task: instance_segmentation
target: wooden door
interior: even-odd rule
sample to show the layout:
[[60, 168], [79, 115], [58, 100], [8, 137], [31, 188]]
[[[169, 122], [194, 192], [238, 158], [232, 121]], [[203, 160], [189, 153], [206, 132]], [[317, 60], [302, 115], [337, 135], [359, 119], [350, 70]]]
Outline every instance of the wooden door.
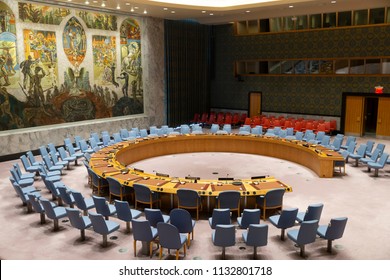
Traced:
[[261, 97], [262, 97], [260, 92], [251, 92], [249, 98], [249, 117], [251, 118], [255, 116], [259, 116], [261, 113]]
[[376, 135], [385, 136], [390, 136], [390, 98], [379, 98], [378, 106], [377, 125]]
[[362, 136], [363, 131], [363, 127], [364, 101], [364, 97], [358, 96], [347, 96], [346, 99], [345, 120], [344, 127], [344, 133], [348, 135], [361, 136]]

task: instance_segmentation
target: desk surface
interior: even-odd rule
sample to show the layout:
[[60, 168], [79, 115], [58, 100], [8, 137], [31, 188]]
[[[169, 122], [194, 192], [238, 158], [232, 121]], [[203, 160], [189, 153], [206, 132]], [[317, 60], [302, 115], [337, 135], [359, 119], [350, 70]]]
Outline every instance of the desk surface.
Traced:
[[310, 145], [297, 141], [290, 141], [264, 137], [233, 135], [181, 135], [173, 137], [165, 137], [149, 139], [138, 139], [134, 141], [125, 141], [102, 149], [91, 156], [90, 165], [99, 176], [106, 177], [116, 177], [123, 185], [131, 186], [135, 183], [143, 184], [155, 191], [174, 194], [180, 188], [187, 188], [197, 190], [202, 196], [217, 196], [222, 190], [239, 190], [243, 196], [252, 196], [265, 194], [269, 190], [275, 188], [284, 188], [288, 191], [292, 191], [291, 187], [279, 181], [273, 177], [269, 177], [257, 179], [232, 180], [224, 181], [202, 179], [196, 181], [189, 179], [164, 177], [151, 174], [132, 168], [127, 168], [133, 163], [145, 159], [170, 154], [204, 152], [231, 152], [255, 154], [281, 158], [301, 164], [313, 170], [321, 177], [333, 177], [334, 161], [344, 160], [339, 154], [315, 145]]

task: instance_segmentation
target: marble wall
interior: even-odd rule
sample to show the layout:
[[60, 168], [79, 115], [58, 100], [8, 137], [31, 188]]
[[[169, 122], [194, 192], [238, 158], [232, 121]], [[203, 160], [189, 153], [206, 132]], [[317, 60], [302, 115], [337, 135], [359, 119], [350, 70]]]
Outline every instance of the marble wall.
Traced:
[[[165, 123], [166, 118], [164, 108], [164, 20], [147, 17], [132, 17], [139, 22], [141, 28], [142, 42], [142, 66], [143, 70], [144, 110], [144, 114], [132, 115], [67, 123], [55, 125], [50, 125], [19, 129], [0, 131], [0, 156], [22, 153], [29, 150], [35, 150], [41, 145], [52, 143], [56, 145], [62, 145], [65, 137], [72, 137], [79, 135], [84, 138], [88, 138], [91, 132], [99, 132], [106, 130], [111, 133], [120, 131], [118, 130], [124, 127], [129, 129], [132, 127], [147, 128], [151, 125], [155, 125], [159, 126]], [[22, 35], [17, 38], [19, 62], [23, 61], [24, 49]], [[6, 4], [18, 15], [18, 1], [8, 0], [1, 0]], [[26, 27], [26, 23], [22, 23], [16, 16], [16, 22], [17, 34], [22, 34], [23, 27]], [[128, 16], [118, 15], [118, 23], [121, 23]], [[61, 65], [61, 61], [59, 57], [59, 65]], [[110, 31], [105, 31], [104, 33], [110, 33]]]

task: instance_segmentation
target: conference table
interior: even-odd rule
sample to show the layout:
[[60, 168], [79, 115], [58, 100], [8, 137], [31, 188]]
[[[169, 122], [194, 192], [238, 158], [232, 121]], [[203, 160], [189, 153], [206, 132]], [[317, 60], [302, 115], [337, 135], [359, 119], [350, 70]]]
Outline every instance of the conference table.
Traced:
[[103, 178], [114, 177], [124, 186], [132, 187], [134, 183], [146, 185], [154, 192], [159, 192], [162, 200], [162, 208], [174, 208], [177, 204], [176, 191], [182, 188], [196, 190], [202, 198], [205, 207], [210, 210], [215, 207], [215, 199], [221, 191], [232, 190], [239, 191], [241, 195], [241, 208], [255, 207], [255, 198], [260, 195], [265, 195], [270, 189], [283, 188], [288, 192], [292, 192], [292, 187], [271, 176], [260, 174], [247, 179], [221, 178], [217, 180], [211, 180], [206, 178], [188, 177], [183, 178], [171, 177], [167, 174], [156, 173], [152, 174], [136, 168], [131, 164], [145, 159], [172, 154], [206, 152], [224, 152], [253, 154], [274, 157], [298, 163], [311, 169], [320, 177], [328, 178], [333, 177], [335, 162], [345, 161], [343, 157], [338, 153], [317, 145], [311, 145], [306, 142], [254, 135], [239, 135], [235, 134], [225, 135], [206, 134], [190, 135], [179, 135], [139, 138], [121, 142], [103, 148], [92, 155], [89, 164], [93, 171]]

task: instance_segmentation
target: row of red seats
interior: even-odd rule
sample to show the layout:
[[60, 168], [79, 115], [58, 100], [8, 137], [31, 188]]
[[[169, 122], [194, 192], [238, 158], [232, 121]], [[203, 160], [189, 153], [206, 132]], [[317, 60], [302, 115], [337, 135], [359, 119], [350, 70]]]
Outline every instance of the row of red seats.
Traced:
[[220, 124], [218, 125], [230, 124], [233, 126], [237, 126], [243, 124], [247, 117], [246, 113], [241, 114], [237, 113], [225, 112], [227, 113], [221, 112], [217, 113], [213, 111], [209, 112], [211, 113], [205, 112], [201, 113], [195, 113], [193, 119], [189, 121], [191, 122], [189, 123], [201, 123], [205, 125], [211, 126], [213, 124]]
[[260, 115], [250, 118], [245, 119], [244, 125], [249, 125], [252, 127], [258, 126], [258, 125], [263, 127], [263, 131], [269, 129], [267, 128], [280, 127], [283, 129], [289, 128], [293, 128], [295, 132], [300, 131], [304, 132], [307, 130], [313, 130], [314, 132], [323, 131], [328, 134], [331, 134], [332, 132], [337, 130], [337, 125], [336, 120], [329, 120], [331, 121], [309, 119], [289, 117], [290, 118], [280, 117], [276, 118], [276, 117]]

